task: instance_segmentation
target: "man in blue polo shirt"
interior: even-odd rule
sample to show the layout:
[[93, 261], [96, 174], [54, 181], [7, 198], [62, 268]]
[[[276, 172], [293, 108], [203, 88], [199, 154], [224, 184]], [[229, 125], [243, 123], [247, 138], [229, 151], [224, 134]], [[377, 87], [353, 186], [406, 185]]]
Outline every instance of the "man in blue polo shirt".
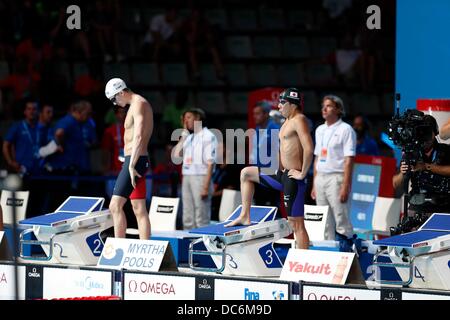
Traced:
[[[280, 127], [280, 125], [273, 121], [269, 116], [272, 106], [270, 102], [264, 100], [256, 103], [256, 105], [253, 110], [253, 117], [255, 121], [255, 135], [252, 142], [252, 151], [250, 161], [253, 164], [259, 167], [270, 167], [272, 163], [271, 152], [272, 154], [272, 149], [278, 152], [278, 134]], [[273, 142], [271, 136], [272, 130], [275, 130], [274, 135], [275, 139]], [[272, 148], [272, 143], [274, 144]]]
[[7, 164], [11, 172], [26, 174], [37, 174], [39, 171], [39, 149], [41, 145], [40, 136], [38, 133], [37, 119], [38, 111], [38, 104], [33, 101], [26, 101], [24, 108], [24, 118], [21, 122], [14, 123], [8, 131], [3, 144], [3, 154]]
[[62, 174], [80, 174], [85, 168], [84, 159], [86, 159], [89, 151], [84, 141], [83, 124], [88, 120], [92, 110], [91, 103], [82, 100], [77, 102], [72, 105], [69, 113], [58, 121], [55, 126], [55, 140], [62, 148], [63, 152], [61, 153], [54, 154], [50, 162], [51, 171]]
[[353, 122], [353, 128], [355, 131], [357, 136], [356, 153], [358, 155], [364, 155], [379, 156], [379, 149], [377, 144], [375, 140], [369, 134], [369, 125], [368, 121], [365, 116], [361, 115], [356, 115]]

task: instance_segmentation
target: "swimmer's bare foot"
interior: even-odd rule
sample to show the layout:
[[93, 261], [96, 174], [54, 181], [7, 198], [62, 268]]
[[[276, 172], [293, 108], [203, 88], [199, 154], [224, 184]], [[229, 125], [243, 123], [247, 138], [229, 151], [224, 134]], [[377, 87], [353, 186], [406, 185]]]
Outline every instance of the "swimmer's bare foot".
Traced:
[[250, 219], [249, 217], [239, 216], [239, 217], [226, 225], [225, 226], [225, 227], [229, 227], [243, 225], [250, 225], [251, 223]]

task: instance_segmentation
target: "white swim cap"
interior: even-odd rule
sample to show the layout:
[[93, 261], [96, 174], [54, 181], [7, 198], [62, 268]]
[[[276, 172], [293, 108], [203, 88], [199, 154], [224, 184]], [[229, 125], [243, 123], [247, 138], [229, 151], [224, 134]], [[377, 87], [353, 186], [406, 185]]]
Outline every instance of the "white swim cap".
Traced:
[[109, 99], [113, 98], [116, 94], [127, 88], [126, 84], [125, 83], [122, 79], [118, 78], [111, 78], [107, 83], [105, 87], [105, 94], [108, 99]]

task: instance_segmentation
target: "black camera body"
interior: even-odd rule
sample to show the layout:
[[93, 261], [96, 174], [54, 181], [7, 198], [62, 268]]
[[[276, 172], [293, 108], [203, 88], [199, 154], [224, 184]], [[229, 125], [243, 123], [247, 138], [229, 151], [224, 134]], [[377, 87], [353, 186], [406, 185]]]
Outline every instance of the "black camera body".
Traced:
[[422, 160], [421, 151], [423, 148], [425, 143], [432, 139], [432, 135], [435, 130], [435, 128], [424, 120], [424, 113], [415, 109], [407, 109], [403, 115], [401, 116], [397, 113], [389, 123], [388, 132], [389, 137], [394, 143], [402, 148], [403, 154], [403, 159], [407, 164], [414, 165], [417, 161]]

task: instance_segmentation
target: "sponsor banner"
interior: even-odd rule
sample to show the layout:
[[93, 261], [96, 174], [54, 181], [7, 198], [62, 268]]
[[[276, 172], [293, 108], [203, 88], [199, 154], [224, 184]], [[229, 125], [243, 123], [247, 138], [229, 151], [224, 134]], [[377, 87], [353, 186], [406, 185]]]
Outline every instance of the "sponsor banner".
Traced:
[[[174, 276], [137, 273], [124, 272], [124, 277], [123, 296], [124, 300], [195, 300], [196, 296], [196, 277]], [[210, 279], [208, 283], [212, 282]]]
[[214, 300], [214, 278], [211, 277], [199, 276], [197, 278], [196, 276], [195, 293], [195, 300]]
[[37, 265], [26, 265], [26, 299], [43, 299], [43, 266]]
[[172, 205], [163, 205], [159, 204], [156, 211], [157, 213], [166, 214], [173, 214], [174, 212], [174, 206]]
[[289, 249], [289, 251], [280, 276], [280, 279], [288, 281], [299, 281], [316, 282], [334, 284], [345, 284], [348, 275], [355, 255], [354, 253], [323, 251], [296, 249]]
[[421, 293], [417, 293], [403, 292], [402, 295], [402, 299], [405, 300], [450, 300], [450, 295], [429, 294]]
[[[16, 300], [15, 291], [15, 273], [13, 265], [0, 264], [0, 300]], [[18, 266], [18, 297], [16, 297], [20, 300], [25, 300], [25, 266]]]
[[100, 258], [97, 265], [99, 267], [118, 270], [122, 269], [144, 271], [150, 272], [152, 271], [156, 272], [160, 270], [161, 263], [165, 257], [166, 253], [173, 255], [171, 249], [167, 251], [169, 241], [147, 240], [113, 238], [108, 238], [106, 242]]
[[214, 300], [289, 300], [289, 284], [286, 283], [272, 282], [248, 281], [238, 280], [215, 279], [214, 296]]
[[349, 199], [349, 204], [351, 221], [355, 229], [372, 230], [373, 214], [376, 197], [377, 199], [379, 189], [381, 172], [381, 166], [377, 165], [355, 163], [353, 170], [352, 183], [352, 190]]
[[302, 300], [380, 300], [380, 291], [376, 290], [363, 289], [351, 288], [342, 288], [332, 287], [316, 286], [304, 285], [303, 288]]
[[44, 267], [43, 274], [43, 299], [64, 298], [89, 297], [96, 296], [110, 296], [112, 293], [112, 272], [108, 271], [94, 270], [84, 270], [76, 269], [56, 268]]

